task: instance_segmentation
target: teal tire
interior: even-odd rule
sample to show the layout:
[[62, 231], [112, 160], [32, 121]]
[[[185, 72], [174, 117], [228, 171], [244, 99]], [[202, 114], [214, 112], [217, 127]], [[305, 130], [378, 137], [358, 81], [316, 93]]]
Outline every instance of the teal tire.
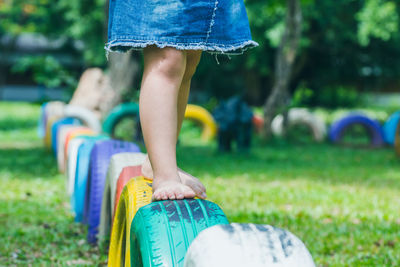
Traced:
[[139, 108], [138, 104], [134, 103], [124, 103], [119, 105], [113, 109], [111, 111], [105, 120], [102, 126], [104, 132], [112, 136], [114, 136], [114, 131], [117, 124], [123, 119], [127, 117], [136, 118], [139, 120]]
[[183, 267], [185, 255], [191, 243], [200, 232], [214, 225], [225, 224], [229, 224], [225, 215], [218, 205], [209, 201], [197, 199], [187, 199], [174, 201], [169, 200], [165, 201], [154, 202], [139, 209], [132, 222], [130, 239], [131, 245], [131, 266], [140, 267], [138, 266], [155, 267], [163, 266], [176, 267]]

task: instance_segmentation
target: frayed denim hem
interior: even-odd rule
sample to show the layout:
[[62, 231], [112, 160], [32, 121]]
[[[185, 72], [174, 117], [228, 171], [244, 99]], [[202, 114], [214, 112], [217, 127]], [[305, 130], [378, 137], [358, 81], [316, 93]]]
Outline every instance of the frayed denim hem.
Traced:
[[217, 64], [219, 64], [217, 56], [221, 54], [226, 55], [230, 58], [230, 56], [243, 54], [247, 49], [259, 46], [259, 44], [252, 40], [248, 40], [237, 44], [231, 45], [222, 44], [206, 43], [179, 43], [167, 42], [148, 40], [114, 40], [107, 43], [104, 48], [106, 52], [107, 61], [108, 59], [109, 52], [118, 52], [122, 53], [127, 52], [131, 50], [141, 50], [147, 46], [151, 45], [155, 45], [160, 48], [169, 47], [173, 47], [180, 50], [202, 50], [211, 54], [215, 56]]

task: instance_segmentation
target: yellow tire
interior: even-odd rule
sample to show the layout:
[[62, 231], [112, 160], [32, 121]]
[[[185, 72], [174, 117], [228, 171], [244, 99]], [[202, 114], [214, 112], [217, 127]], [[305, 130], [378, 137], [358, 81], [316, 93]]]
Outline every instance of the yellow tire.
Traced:
[[151, 203], [152, 191], [152, 181], [141, 176], [132, 179], [127, 183], [122, 192], [116, 209], [112, 227], [110, 244], [109, 249], [108, 266], [110, 267], [121, 266], [130, 267], [130, 233], [131, 223], [138, 209], [146, 205]]
[[193, 120], [194, 121], [201, 124], [203, 131], [202, 129], [202, 134], [201, 136], [202, 140], [206, 141], [211, 140], [216, 137], [217, 130], [217, 126], [215, 121], [211, 114], [205, 109], [202, 107], [196, 105], [188, 104], [185, 113], [185, 119]]
[[51, 149], [52, 137], [52, 131], [51, 131], [53, 124], [61, 117], [57, 116], [50, 116], [47, 121], [46, 125], [46, 129], [44, 139], [44, 144], [46, 148]]

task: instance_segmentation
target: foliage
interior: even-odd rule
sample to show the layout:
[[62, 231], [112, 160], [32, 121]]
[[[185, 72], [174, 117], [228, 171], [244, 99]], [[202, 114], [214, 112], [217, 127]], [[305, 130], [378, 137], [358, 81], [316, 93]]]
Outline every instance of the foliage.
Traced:
[[75, 88], [77, 84], [75, 79], [71, 75], [54, 57], [50, 56], [26, 56], [19, 59], [12, 69], [15, 72], [25, 72], [29, 70], [33, 72], [33, 78], [38, 84], [43, 85], [50, 88], [52, 87], [67, 86], [70, 88]]
[[[317, 266], [396, 266], [400, 260], [400, 222], [398, 216], [400, 181], [398, 170], [399, 162], [392, 149], [382, 149], [369, 152], [332, 146], [327, 144], [313, 145], [297, 145], [275, 142], [266, 147], [258, 144], [247, 154], [215, 154], [215, 144], [198, 146], [188, 143], [178, 146], [178, 161], [183, 169], [201, 178], [206, 186], [209, 199], [219, 204], [231, 222], [268, 224], [290, 230], [304, 241], [314, 258]], [[8, 188], [0, 194], [0, 236], [2, 242], [0, 249], [0, 265], [24, 266], [33, 265], [105, 266], [107, 256], [85, 242], [86, 228], [73, 222], [68, 196], [65, 191], [65, 179], [56, 171], [56, 162], [51, 153], [44, 150], [41, 141], [36, 136], [36, 121], [39, 115], [39, 107], [33, 105], [0, 103], [0, 188]]]
[[342, 86], [330, 86], [325, 87], [320, 90], [316, 90], [314, 91], [309, 88], [303, 86], [295, 90], [293, 95], [292, 102], [292, 106], [303, 106], [308, 107], [319, 106], [323, 106], [328, 108], [349, 107], [353, 107], [360, 106], [360, 95], [354, 88]]
[[105, 36], [107, 24], [105, 10], [106, 0], [88, 0], [84, 1], [76, 0], [60, 0], [58, 3], [58, 8], [64, 12], [64, 18], [66, 22], [66, 28], [64, 33], [73, 38], [84, 42], [84, 55], [86, 62], [90, 65], [94, 65], [99, 66], [104, 65], [106, 58], [104, 48]]
[[63, 15], [57, 6], [59, 1], [43, 0], [31, 0], [27, 1], [21, 0], [2, 0], [0, 3], [0, 35], [6, 33], [16, 35], [27, 32], [40, 32], [52, 37], [62, 34], [64, 30], [65, 20], [63, 20]]
[[[333, 89], [352, 88], [358, 91], [369, 91], [392, 90], [397, 87], [399, 81], [400, 63], [398, 59], [400, 55], [399, 9], [396, 0], [346, 0], [326, 1], [302, 0], [304, 21], [300, 52], [295, 67], [291, 89], [292, 94], [300, 85], [312, 90], [314, 96]], [[284, 27], [285, 1], [275, 0], [246, 0], [245, 2], [253, 39], [261, 45], [241, 55], [232, 57], [218, 56], [221, 65], [216, 64], [214, 57], [205, 52], [193, 81], [193, 88], [203, 90], [208, 96], [212, 95], [218, 98], [226, 98], [235, 94], [245, 94], [252, 103], [263, 104], [273, 83], [275, 53]], [[51, 38], [63, 36], [71, 41], [79, 41], [83, 44], [81, 53], [86, 66], [104, 66], [106, 62], [103, 50], [107, 25], [106, 0], [90, 0], [86, 1], [72, 0], [51, 1], [47, 0], [2, 0], [0, 6], [0, 36], [6, 33], [16, 35], [25, 32], [33, 32], [42, 33]]]
[[363, 8], [359, 12], [356, 17], [360, 22], [359, 26], [358, 35], [359, 42], [364, 46], [368, 45], [371, 37], [379, 38], [387, 42], [394, 34], [398, 32], [399, 22], [399, 15], [396, 9], [396, 3], [393, 1], [389, 1], [385, 2], [381, 0], [368, 0]]

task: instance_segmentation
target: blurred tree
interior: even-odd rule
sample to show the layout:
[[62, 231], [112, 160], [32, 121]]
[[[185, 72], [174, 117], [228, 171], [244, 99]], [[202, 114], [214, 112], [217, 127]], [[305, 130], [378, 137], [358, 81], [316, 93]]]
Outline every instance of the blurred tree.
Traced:
[[[289, 99], [299, 85], [312, 91], [307, 103], [311, 105], [318, 105], [335, 98], [327, 97], [332, 94], [344, 96], [345, 87], [352, 91], [364, 91], [396, 88], [399, 82], [400, 64], [400, 44], [399, 19], [400, 9], [397, 0], [343, 0], [327, 1], [301, 0], [303, 17], [302, 34], [299, 43], [298, 58], [293, 62], [292, 74], [287, 86]], [[277, 74], [276, 60], [285, 26], [286, 2], [279, 0], [245, 0], [253, 38], [261, 45], [240, 56], [230, 59], [219, 57], [221, 64], [217, 65], [211, 56], [205, 53], [193, 80], [194, 89], [202, 89], [207, 93], [202, 99], [210, 99], [210, 95], [220, 98], [226, 98], [235, 94], [245, 94], [252, 104], [263, 105], [275, 86]], [[39, 32], [50, 38], [62, 37], [80, 44], [80, 57], [83, 58], [85, 67], [96, 66], [107, 68], [107, 63], [103, 50], [106, 33], [106, 23], [107, 5], [106, 0], [61, 0], [57, 1], [41, 0], [0, 0], [0, 36], [6, 34], [15, 36], [23, 32]], [[125, 82], [116, 87], [117, 96], [139, 85], [139, 81], [127, 73], [117, 77], [120, 82], [123, 76], [135, 83]], [[135, 73], [140, 67], [139, 53], [134, 53], [133, 58], [138, 63]], [[340, 105], [341, 101], [334, 100], [329, 106]], [[110, 63], [109, 73], [113, 78], [111, 67], [114, 63]], [[128, 70], [127, 66], [120, 69]]]
[[275, 79], [273, 89], [264, 106], [264, 123], [263, 136], [267, 138], [271, 135], [271, 123], [277, 112], [278, 112], [288, 104], [289, 96], [288, 87], [291, 80], [292, 70], [298, 51], [299, 40], [301, 36], [302, 22], [302, 12], [300, 0], [287, 0], [287, 9], [285, 23], [285, 29], [281, 39], [278, 51], [277, 51], [275, 67]]
[[[31, 0], [27, 1], [17, 0], [0, 1], [0, 36], [6, 34], [14, 38], [22, 33], [30, 32], [42, 34], [49, 38], [63, 38], [78, 41], [81, 46], [82, 56], [85, 68], [96, 66], [104, 68], [108, 65], [109, 80], [105, 85], [110, 92], [105, 99], [101, 110], [104, 115], [120, 102], [123, 94], [131, 88], [138, 71], [138, 58], [128, 54], [111, 53], [107, 63], [105, 54], [104, 45], [107, 35], [107, 24], [108, 4], [107, 0], [61, 0], [57, 1], [41, 0]], [[48, 86], [75, 85], [78, 77], [74, 77], [75, 83], [71, 80], [72, 76], [68, 76], [68, 72], [63, 68], [56, 58], [50, 55], [42, 56], [31, 55], [20, 58], [13, 69], [17, 71], [27, 71], [31, 70], [37, 83]]]

